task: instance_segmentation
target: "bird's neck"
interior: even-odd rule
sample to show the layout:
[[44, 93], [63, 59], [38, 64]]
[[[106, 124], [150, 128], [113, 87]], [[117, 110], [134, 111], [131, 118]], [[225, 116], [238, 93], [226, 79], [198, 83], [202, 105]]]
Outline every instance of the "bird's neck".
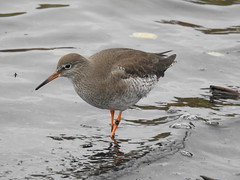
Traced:
[[101, 82], [96, 79], [98, 79], [97, 73], [96, 75], [95, 70], [94, 68], [90, 62], [88, 62], [85, 66], [78, 69], [79, 70], [75, 72], [73, 77], [70, 78], [74, 86], [74, 87], [78, 94], [87, 90], [88, 89], [95, 89], [96, 85]]

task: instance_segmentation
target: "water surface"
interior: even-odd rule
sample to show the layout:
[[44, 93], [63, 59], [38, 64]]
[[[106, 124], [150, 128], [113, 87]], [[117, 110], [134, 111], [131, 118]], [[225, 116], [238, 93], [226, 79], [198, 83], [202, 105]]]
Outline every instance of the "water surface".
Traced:
[[[155, 0], [113, 1], [108, 0], [96, 1], [65, 1], [33, 1], [25, 0], [23, 1], [7, 1], [1, 2], [0, 11], [1, 37], [0, 42], [0, 128], [0, 179], [157, 179], [161, 178], [170, 180], [189, 179], [201, 179], [201, 175], [217, 179], [235, 180], [239, 179], [240, 171], [240, 162], [239, 158], [240, 146], [239, 139], [240, 105], [239, 99], [219, 99], [211, 104], [210, 99], [209, 85], [216, 85], [239, 90], [240, 67], [239, 62], [240, 46], [239, 1], [209, 1], [171, 0], [159, 1]], [[65, 78], [58, 79], [38, 91], [33, 90], [54, 71], [58, 60], [62, 55], [72, 52], [79, 53], [87, 57], [100, 50], [115, 47], [127, 47], [152, 52], [160, 52], [170, 50], [177, 54], [177, 62], [166, 73], [165, 77], [161, 79], [154, 90], [137, 104], [123, 113], [123, 119], [117, 132], [116, 141], [112, 141], [109, 137], [110, 129], [110, 116], [108, 111], [94, 108], [84, 102], [76, 95], [70, 82]]]

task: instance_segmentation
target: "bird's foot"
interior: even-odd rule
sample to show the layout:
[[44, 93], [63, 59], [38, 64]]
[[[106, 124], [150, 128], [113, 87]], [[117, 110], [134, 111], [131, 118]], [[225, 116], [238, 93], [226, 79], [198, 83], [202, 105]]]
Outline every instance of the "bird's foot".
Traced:
[[115, 140], [115, 134], [111, 133], [110, 136], [111, 139], [114, 140]]

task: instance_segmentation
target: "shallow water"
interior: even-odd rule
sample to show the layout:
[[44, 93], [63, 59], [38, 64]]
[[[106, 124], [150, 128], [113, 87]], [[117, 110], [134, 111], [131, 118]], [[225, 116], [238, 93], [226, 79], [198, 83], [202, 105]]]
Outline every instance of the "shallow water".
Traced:
[[[33, 1], [25, 0], [21, 1], [1, 1], [0, 12], [1, 35], [0, 44], [0, 160], [0, 179], [157, 179], [161, 178], [173, 180], [186, 179], [190, 180], [201, 179], [201, 175], [217, 179], [236, 180], [240, 178], [240, 145], [239, 140], [240, 104], [239, 99], [219, 99], [212, 103], [210, 101], [209, 85], [217, 85], [237, 90], [240, 90], [240, 67], [239, 62], [240, 46], [239, 1], [170, 0], [160, 1], [155, 0], [123, 1], [97, 0], [89, 1]], [[75, 93], [70, 82], [65, 78], [58, 79], [37, 91], [33, 90], [54, 71], [59, 58], [66, 53], [74, 52], [89, 56], [103, 48], [126, 47], [152, 52], [158, 52], [170, 50], [177, 54], [177, 62], [169, 69], [153, 91], [136, 105], [123, 113], [123, 119], [117, 132], [115, 143], [108, 136], [110, 132], [109, 119], [109, 111], [94, 108], [82, 101]]]

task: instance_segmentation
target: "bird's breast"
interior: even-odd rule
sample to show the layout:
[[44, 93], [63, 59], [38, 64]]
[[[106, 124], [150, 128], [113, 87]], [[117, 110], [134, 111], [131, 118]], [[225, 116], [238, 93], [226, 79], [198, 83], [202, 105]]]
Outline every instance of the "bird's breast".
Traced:
[[157, 76], [154, 75], [143, 78], [139, 77], [132, 77], [124, 79], [118, 80], [101, 81], [93, 82], [73, 82], [75, 90], [80, 97], [85, 101], [93, 106], [103, 109], [111, 109], [118, 110], [122, 111], [135, 104], [142, 98], [146, 96], [151, 90], [157, 82]]

